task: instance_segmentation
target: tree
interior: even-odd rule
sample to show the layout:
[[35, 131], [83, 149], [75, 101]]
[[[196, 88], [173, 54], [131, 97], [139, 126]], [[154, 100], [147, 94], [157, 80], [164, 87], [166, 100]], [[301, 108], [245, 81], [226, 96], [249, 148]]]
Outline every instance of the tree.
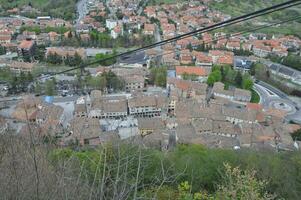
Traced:
[[27, 78], [25, 73], [23, 72], [21, 72], [19, 77], [18, 80], [18, 84], [23, 92], [24, 91], [25, 91], [26, 86], [27, 82]]
[[167, 68], [165, 67], [153, 67], [152, 69], [151, 67], [150, 80], [150, 84], [154, 84], [161, 87], [165, 87], [166, 85]]
[[252, 63], [249, 73], [250, 73], [250, 75], [254, 76], [256, 72], [255, 67], [256, 69], [256, 64], [254, 63]]
[[60, 56], [56, 53], [52, 53], [48, 54], [46, 61], [49, 63], [54, 64], [61, 64], [62, 62], [62, 57]]
[[209, 75], [207, 80], [207, 84], [211, 86], [216, 82], [218, 82], [222, 80], [222, 75], [220, 70], [218, 69], [212, 69], [215, 71], [212, 71]]
[[301, 56], [298, 56], [296, 55], [291, 54], [289, 55], [283, 59], [282, 64], [283, 64], [296, 69], [299, 70], [301, 70]]
[[121, 10], [119, 9], [117, 9], [116, 15], [119, 20], [121, 20], [123, 18], [123, 14]]
[[242, 78], [243, 80], [242, 75], [240, 71], [238, 71], [235, 77], [235, 83], [237, 86], [241, 86], [242, 84]]
[[81, 65], [82, 63], [82, 59], [80, 55], [76, 52], [74, 56], [74, 65], [77, 66]]
[[162, 87], [165, 87], [166, 85], [166, 74], [163, 72], [159, 73], [157, 73], [156, 76], [155, 81], [155, 85]]
[[[107, 66], [114, 65], [112, 64], [116, 63], [116, 58], [110, 58], [115, 55], [116, 55], [116, 54], [115, 50], [112, 54], [101, 54], [103, 53], [96, 54], [95, 58], [97, 62], [98, 61], [99, 61], [101, 62], [98, 62], [102, 65]], [[103, 60], [106, 59], [105, 61], [101, 61], [101, 60]]]
[[261, 200], [267, 200], [276, 199], [272, 195], [268, 194], [265, 190], [267, 183], [266, 181], [259, 180], [255, 177], [256, 172], [247, 170], [243, 172], [237, 167], [233, 168], [229, 165], [225, 163], [225, 174], [222, 174], [223, 181], [221, 185], [219, 185], [216, 194], [216, 199], [223, 199], [227, 200], [236, 199]]
[[253, 80], [249, 78], [244, 78], [242, 82], [242, 88], [247, 90], [251, 90], [253, 86]]
[[0, 55], [6, 54], [6, 48], [0, 45]]
[[55, 82], [52, 78], [52, 80], [47, 80], [45, 84], [45, 92], [47, 96], [53, 96], [55, 93]]
[[211, 74], [208, 76], [207, 83], [209, 86], [213, 86], [215, 82], [215, 80], [214, 76], [212, 76]]
[[34, 90], [35, 94], [40, 95], [42, 92], [42, 88], [40, 84], [41, 83], [36, 83]]

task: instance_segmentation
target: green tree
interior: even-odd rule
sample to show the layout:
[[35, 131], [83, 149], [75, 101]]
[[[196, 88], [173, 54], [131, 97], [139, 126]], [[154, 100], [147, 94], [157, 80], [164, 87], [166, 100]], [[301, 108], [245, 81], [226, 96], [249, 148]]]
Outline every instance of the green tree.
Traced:
[[46, 60], [48, 63], [55, 64], [61, 64], [62, 62], [63, 61], [61, 56], [60, 56], [56, 53], [51, 53], [49, 54], [48, 55]]
[[53, 96], [55, 93], [55, 83], [54, 79], [50, 80], [47, 80], [45, 84], [45, 94], [48, 96]]
[[249, 73], [250, 73], [250, 75], [254, 76], [256, 72], [255, 67], [256, 69], [256, 64], [254, 63], [252, 63]]
[[258, 180], [255, 175], [255, 171], [251, 171], [247, 170], [243, 172], [237, 167], [233, 168], [229, 165], [225, 163], [225, 174], [222, 174], [223, 181], [221, 185], [219, 185], [216, 194], [216, 199], [223, 199], [228, 200], [237, 199], [260, 200], [267, 200], [276, 199], [271, 195], [266, 192], [267, 181]]
[[123, 14], [121, 10], [119, 9], [117, 9], [116, 15], [119, 20], [121, 20], [123, 18]]
[[216, 82], [218, 82], [222, 80], [222, 75], [220, 70], [218, 69], [212, 69], [215, 71], [212, 71], [209, 75], [207, 80], [207, 84], [211, 86]]
[[41, 83], [36, 83], [34, 90], [35, 94], [40, 95], [42, 92], [42, 88], [40, 84]]
[[244, 78], [242, 82], [242, 85], [243, 89], [250, 90], [252, 89], [253, 85], [253, 80], [250, 78]]
[[208, 85], [213, 86], [215, 82], [215, 79], [213, 75], [212, 77], [211, 73], [208, 77], [207, 82]]
[[166, 85], [167, 68], [165, 67], [152, 67], [150, 71], [150, 84], [154, 84], [161, 87], [165, 87]]
[[6, 48], [0, 45], [0, 55], [6, 54]]
[[301, 141], [301, 129], [298, 129], [298, 130], [294, 132], [291, 134], [293, 139], [294, 140]]
[[241, 87], [242, 83], [243, 80], [242, 75], [240, 71], [238, 71], [235, 77], [235, 84], [239, 87]]

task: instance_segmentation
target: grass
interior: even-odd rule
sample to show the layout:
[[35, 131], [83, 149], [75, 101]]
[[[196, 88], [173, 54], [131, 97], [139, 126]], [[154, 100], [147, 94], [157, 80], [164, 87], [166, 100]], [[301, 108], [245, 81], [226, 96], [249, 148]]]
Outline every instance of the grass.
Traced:
[[259, 103], [260, 101], [260, 97], [258, 93], [254, 90], [252, 88], [251, 93], [251, 101], [249, 102], [254, 103]]

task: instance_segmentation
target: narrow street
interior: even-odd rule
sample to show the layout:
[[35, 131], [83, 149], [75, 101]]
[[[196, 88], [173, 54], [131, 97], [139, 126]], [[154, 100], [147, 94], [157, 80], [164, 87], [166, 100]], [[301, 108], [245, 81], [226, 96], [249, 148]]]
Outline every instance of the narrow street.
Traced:
[[86, 15], [88, 13], [88, 9], [87, 6], [88, 0], [80, 0], [77, 4], [77, 11], [78, 17], [76, 21], [76, 25], [79, 25], [81, 21]]

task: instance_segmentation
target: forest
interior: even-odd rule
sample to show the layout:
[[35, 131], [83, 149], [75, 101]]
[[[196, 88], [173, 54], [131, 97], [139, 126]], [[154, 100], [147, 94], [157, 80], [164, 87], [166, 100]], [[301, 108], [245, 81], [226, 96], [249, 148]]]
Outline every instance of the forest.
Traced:
[[82, 147], [75, 145], [63, 148], [56, 146], [56, 140], [47, 138], [39, 139], [27, 136], [15, 136], [6, 134], [1, 136], [0, 145], [0, 191], [2, 199], [163, 199], [193, 200], [212, 199], [298, 199], [301, 194], [301, 159], [300, 152], [289, 152], [257, 151], [242, 149], [238, 151], [222, 149], [209, 149], [199, 145], [178, 145], [172, 149], [162, 151], [157, 149], [147, 149], [142, 146], [135, 145], [130, 141], [119, 143], [107, 143], [94, 148]]

